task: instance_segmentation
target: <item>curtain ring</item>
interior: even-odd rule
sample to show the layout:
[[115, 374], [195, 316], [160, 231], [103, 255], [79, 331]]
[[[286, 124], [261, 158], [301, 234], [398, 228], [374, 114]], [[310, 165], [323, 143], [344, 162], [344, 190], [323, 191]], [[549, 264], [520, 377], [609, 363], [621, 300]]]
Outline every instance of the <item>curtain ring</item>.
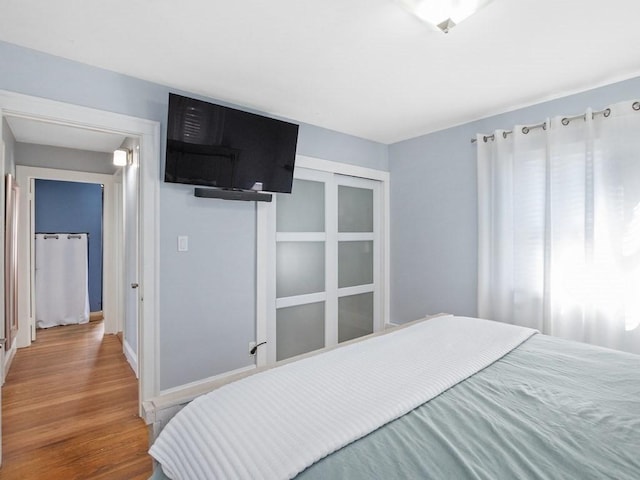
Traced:
[[570, 120], [566, 117], [561, 120], [562, 125], [567, 126], [570, 122]]
[[530, 130], [528, 126], [527, 128], [526, 126], [522, 128], [522, 133], [524, 134], [528, 134]]
[[610, 116], [611, 112], [611, 109], [610, 108], [606, 108], [603, 113], [603, 114], [605, 118]]
[[484, 143], [487, 143], [488, 137], [485, 135], [484, 137], [483, 135], [483, 139]]
[[637, 111], [640, 110], [640, 102], [637, 101], [632, 104], [632, 106], [633, 110]]
[[508, 132], [504, 131], [502, 133], [503, 138], [506, 139], [507, 137], [507, 133]]
[[546, 131], [547, 127], [547, 125], [545, 121], [542, 125], [542, 129]]

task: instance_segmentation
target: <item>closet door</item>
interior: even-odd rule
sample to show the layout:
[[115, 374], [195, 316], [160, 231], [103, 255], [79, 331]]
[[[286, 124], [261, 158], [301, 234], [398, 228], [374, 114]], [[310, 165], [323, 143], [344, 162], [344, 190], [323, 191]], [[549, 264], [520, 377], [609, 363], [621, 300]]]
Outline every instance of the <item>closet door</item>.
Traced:
[[292, 191], [290, 195], [278, 194], [276, 201], [276, 294], [275, 331], [276, 337], [275, 360], [280, 360], [325, 347], [331, 332], [327, 331], [326, 316], [333, 307], [326, 302], [331, 301], [327, 294], [327, 286], [331, 290], [330, 259], [332, 252], [328, 242], [327, 226], [331, 221], [329, 213], [331, 206], [331, 174], [312, 170], [297, 169]]
[[379, 213], [380, 209], [379, 182], [297, 167], [292, 195], [278, 194], [276, 200], [276, 276], [274, 329], [276, 342], [272, 341], [268, 361], [282, 360], [367, 334], [381, 328], [381, 302], [379, 287], [381, 262]]
[[337, 186], [337, 229], [338, 313], [337, 318], [338, 342], [347, 341], [373, 332], [380, 321], [380, 308], [376, 308], [380, 293], [377, 287], [380, 283], [380, 252], [379, 229], [376, 202], [379, 197], [379, 182], [353, 177], [336, 176]]

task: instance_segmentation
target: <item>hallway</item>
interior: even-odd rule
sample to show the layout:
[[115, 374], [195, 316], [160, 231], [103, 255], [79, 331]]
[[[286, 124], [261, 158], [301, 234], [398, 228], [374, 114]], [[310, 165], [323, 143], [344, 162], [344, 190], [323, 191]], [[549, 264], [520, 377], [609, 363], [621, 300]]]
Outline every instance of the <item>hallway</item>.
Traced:
[[58, 327], [38, 331], [37, 341], [29, 348], [18, 350], [2, 391], [2, 425], [3, 465], [0, 471], [0, 479], [110, 479], [136, 479], [145, 480], [151, 475], [152, 463], [147, 453], [148, 441], [146, 425], [138, 416], [137, 395], [137, 381], [122, 352], [122, 345], [115, 335], [103, 336], [104, 324], [100, 321], [87, 324]]

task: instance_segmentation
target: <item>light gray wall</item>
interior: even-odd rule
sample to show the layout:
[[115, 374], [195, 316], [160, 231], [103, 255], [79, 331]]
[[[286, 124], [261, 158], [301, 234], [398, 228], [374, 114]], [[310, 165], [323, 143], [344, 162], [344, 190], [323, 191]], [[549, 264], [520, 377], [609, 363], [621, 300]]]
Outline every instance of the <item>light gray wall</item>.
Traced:
[[499, 115], [391, 145], [389, 149], [389, 161], [391, 176], [391, 321], [404, 322], [418, 318], [428, 313], [444, 312], [475, 316], [477, 312], [477, 225], [476, 148], [469, 140], [477, 133], [489, 133], [498, 128], [510, 129], [513, 125], [538, 123], [549, 117], [584, 113], [587, 107], [599, 109], [620, 101], [640, 99], [640, 77]]
[[26, 166], [78, 171], [112, 175], [115, 171], [112, 162], [112, 154], [50, 146], [22, 143], [18, 142], [16, 145], [16, 164]]
[[[185, 375], [184, 364], [179, 361], [180, 357], [188, 354], [193, 365], [214, 365], [219, 372], [228, 371], [253, 362], [248, 353], [248, 342], [255, 337], [255, 202], [228, 201], [193, 197], [193, 187], [178, 186], [164, 191], [161, 215], [164, 233], [161, 239], [162, 272], [171, 272], [172, 279], [163, 279], [162, 317], [171, 321], [162, 321], [162, 351], [164, 361], [168, 351], [174, 361], [163, 363], [162, 376], [168, 378], [180, 378]], [[177, 252], [177, 235], [188, 235], [189, 251]], [[189, 327], [196, 324], [197, 328]]]
[[[191, 187], [161, 183], [160, 188], [160, 334], [160, 387], [165, 389], [252, 364], [254, 359], [247, 355], [248, 342], [255, 339], [255, 204], [212, 199], [195, 199]], [[161, 122], [163, 151], [165, 140], [169, 90], [200, 98], [195, 95], [5, 43], [0, 42], [0, 89], [12, 91], [129, 115]], [[302, 123], [299, 134], [298, 154], [388, 171], [388, 147], [384, 145]], [[177, 253], [177, 235], [189, 235], [190, 252]]]

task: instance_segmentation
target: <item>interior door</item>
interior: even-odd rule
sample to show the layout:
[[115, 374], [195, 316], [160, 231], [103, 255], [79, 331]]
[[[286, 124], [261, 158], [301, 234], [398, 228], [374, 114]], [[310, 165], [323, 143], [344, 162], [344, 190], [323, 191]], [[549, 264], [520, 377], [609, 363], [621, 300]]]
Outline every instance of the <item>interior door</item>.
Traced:
[[381, 267], [381, 215], [380, 182], [297, 167], [292, 194], [276, 195], [275, 312], [269, 320], [273, 326], [267, 330], [272, 333], [269, 343], [267, 362], [274, 362], [362, 336], [382, 328]]
[[123, 336], [123, 347], [126, 357], [138, 377], [138, 361], [138, 334], [139, 306], [142, 299], [141, 289], [139, 283], [139, 208], [139, 170], [138, 155], [139, 151], [137, 142], [127, 145], [130, 149], [129, 164], [124, 167], [123, 180], [124, 226], [123, 232], [124, 240], [124, 313]]

